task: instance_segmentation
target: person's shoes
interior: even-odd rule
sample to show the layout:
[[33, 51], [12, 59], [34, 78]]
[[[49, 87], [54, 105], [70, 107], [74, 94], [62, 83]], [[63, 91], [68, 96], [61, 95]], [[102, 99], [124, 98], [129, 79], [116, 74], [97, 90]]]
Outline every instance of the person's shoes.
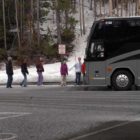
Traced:
[[12, 88], [12, 86], [8, 86], [5, 88]]
[[9, 88], [13, 88], [11, 85]]

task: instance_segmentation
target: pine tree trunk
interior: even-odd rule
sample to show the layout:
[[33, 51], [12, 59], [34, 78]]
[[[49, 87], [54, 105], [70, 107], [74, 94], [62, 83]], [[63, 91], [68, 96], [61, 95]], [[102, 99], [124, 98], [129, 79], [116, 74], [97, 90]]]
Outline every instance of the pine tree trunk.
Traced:
[[[53, 18], [52, 16], [53, 20], [53, 25], [55, 22], [55, 10], [53, 10]], [[52, 2], [52, 6], [55, 7], [55, 1], [53, 0]]]
[[38, 46], [40, 46], [40, 12], [39, 8], [40, 4], [39, 5], [39, 0], [37, 0], [37, 38]]
[[23, 38], [23, 0], [20, 0], [20, 37], [22, 41]]
[[[24, 18], [25, 20], [25, 0], [23, 0], [22, 4], [23, 2], [23, 6], [21, 7], [23, 7], [22, 11], [23, 21], [23, 29], [25, 24]], [[24, 28], [22, 32], [23, 34], [24, 36]]]
[[105, 17], [106, 10], [105, 9], [105, 1], [103, 1], [103, 16]]
[[133, 16], [133, 0], [131, 0], [131, 16]]
[[17, 0], [15, 0], [15, 8], [16, 14], [15, 12], [16, 16], [15, 14], [16, 23], [17, 31], [18, 41], [18, 45], [20, 49], [21, 47], [21, 42], [20, 37], [19, 28], [18, 15], [18, 5]]
[[90, 10], [94, 9], [93, 8], [92, 4], [93, 2], [93, 0], [90, 0], [89, 5], [90, 3]]
[[118, 0], [116, 0], [116, 6], [117, 12], [117, 16], [119, 16], [119, 5]]
[[112, 16], [113, 7], [112, 6], [112, 0], [109, 0], [109, 16]]
[[34, 41], [33, 42], [34, 30], [34, 2], [35, 1], [31, 0], [31, 17], [30, 21], [31, 21], [30, 33], [31, 39], [31, 43], [30, 41], [31, 45], [32, 45]]
[[100, 17], [102, 14], [102, 0], [99, 1], [100, 5], [99, 3], [100, 7], [100, 15], [99, 13]]
[[96, 0], [94, 0], [94, 10], [93, 8], [94, 16], [94, 20], [96, 21], [97, 14], [96, 9], [97, 4]]
[[5, 4], [4, 0], [2, 0], [3, 14], [3, 20], [4, 34], [4, 44], [6, 51], [7, 49], [7, 44], [6, 31], [6, 27], [5, 14]]
[[121, 16], [123, 16], [123, 0], [121, 0]]
[[65, 11], [65, 27], [67, 30], [68, 26], [68, 13], [66, 9]]
[[82, 0], [82, 15], [83, 27], [83, 32], [84, 36], [86, 31], [85, 30], [85, 21], [84, 8], [84, 0]]
[[128, 6], [127, 5], [128, 1], [126, 0], [124, 0], [124, 4], [125, 16], [127, 16], [128, 10]]
[[61, 32], [60, 19], [60, 11], [58, 7], [58, 0], [55, 0], [56, 8], [56, 18], [57, 32], [57, 40], [58, 44], [61, 44]]
[[130, 0], [128, 2], [129, 12], [129, 16], [131, 16], [131, 11], [130, 4], [131, 6]]
[[138, 13], [140, 16], [140, 0], [138, 0]]
[[79, 12], [80, 24], [80, 33], [82, 37], [82, 18], [81, 14], [82, 16], [81, 9], [81, 0], [79, 0]]

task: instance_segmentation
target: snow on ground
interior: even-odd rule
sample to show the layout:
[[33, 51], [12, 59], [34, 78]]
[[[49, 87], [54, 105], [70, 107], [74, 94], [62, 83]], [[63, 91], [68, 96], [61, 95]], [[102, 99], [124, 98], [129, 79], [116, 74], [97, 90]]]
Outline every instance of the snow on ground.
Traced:
[[[85, 49], [87, 42], [87, 37], [88, 35], [93, 22], [93, 19], [95, 19], [90, 17], [93, 17], [93, 11], [89, 11], [89, 9], [87, 8], [85, 8], [85, 15], [86, 27], [86, 35], [81, 36], [80, 33], [80, 26], [81, 25], [77, 24], [76, 29], [76, 36], [77, 36], [75, 41], [74, 42], [75, 46], [76, 46], [71, 54], [71, 55], [68, 59], [67, 66], [68, 64], [68, 68], [71, 68], [76, 62], [78, 57], [81, 57], [83, 62], [83, 60], [85, 51]], [[43, 74], [44, 78], [44, 82], [60, 82], [61, 79], [60, 74], [60, 63], [56, 63], [52, 64], [48, 64], [44, 65], [44, 68], [45, 70]], [[33, 66], [28, 68], [29, 72], [28, 78], [28, 82], [36, 82], [37, 80], [37, 74], [35, 66]], [[16, 83], [20, 83], [23, 78], [22, 74], [20, 69], [16, 69], [15, 71], [14, 69], [13, 82]], [[5, 69], [0, 71], [0, 84], [5, 84], [7, 81], [7, 76], [5, 70]], [[67, 81], [74, 81], [75, 77], [75, 69], [73, 68], [70, 72], [69, 70], [69, 74], [67, 78]], [[42, 29], [43, 27], [45, 32], [47, 28], [48, 27], [47, 22], [44, 22]], [[79, 18], [79, 14], [78, 13], [75, 15], [77, 19]], [[53, 24], [49, 23], [50, 27], [51, 25], [55, 26], [55, 24]]]

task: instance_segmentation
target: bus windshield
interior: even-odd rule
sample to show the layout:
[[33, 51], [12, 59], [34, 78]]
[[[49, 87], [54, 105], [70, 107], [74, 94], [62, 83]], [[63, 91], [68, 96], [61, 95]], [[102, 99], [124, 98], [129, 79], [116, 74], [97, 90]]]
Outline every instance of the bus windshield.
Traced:
[[[134, 46], [138, 49], [138, 45], [134, 45], [132, 44], [135, 43], [135, 44], [139, 43], [140, 39], [140, 20], [126, 19], [125, 20], [117, 19], [113, 20], [109, 19], [107, 20], [99, 20], [99, 21], [94, 23], [89, 37], [88, 42], [86, 53], [86, 59], [91, 60], [97, 60], [103, 58], [109, 58], [114, 56], [114, 54], [119, 54], [117, 55], [124, 53], [124, 51], [128, 52], [133, 49], [134, 49]], [[102, 51], [103, 50], [105, 50], [100, 52], [100, 47]]]

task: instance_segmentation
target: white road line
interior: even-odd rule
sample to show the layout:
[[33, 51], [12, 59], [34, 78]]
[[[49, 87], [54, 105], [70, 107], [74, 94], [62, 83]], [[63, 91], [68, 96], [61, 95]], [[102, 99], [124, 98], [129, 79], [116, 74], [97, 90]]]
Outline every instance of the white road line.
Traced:
[[79, 140], [83, 138], [85, 138], [89, 136], [95, 135], [109, 130], [122, 126], [124, 126], [128, 124], [132, 123], [139, 120], [140, 119], [136, 119], [136, 120], [130, 122], [126, 122], [122, 123], [109, 127], [99, 130], [89, 133], [85, 134], [81, 136], [78, 136], [74, 138], [68, 139], [71, 140]]
[[0, 116], [1, 114], [4, 115], [2, 114], [6, 115], [4, 114], [8, 115], [6, 114], [13, 114], [11, 115], [16, 114], [26, 114], [24, 115], [29, 114], [31, 113], [21, 112], [0, 112]]
[[[8, 118], [15, 118], [15, 117], [20, 117], [25, 115], [30, 115], [31, 113], [26, 113], [26, 112], [0, 112], [0, 115], [8, 115], [8, 116], [4, 116], [4, 117], [0, 116], [0, 120], [3, 120], [3, 119], [8, 119]], [[9, 116], [10, 115], [10, 116]]]
[[0, 140], [12, 140], [17, 138], [18, 136], [16, 134], [12, 133], [0, 133], [0, 136], [4, 136], [9, 135], [11, 136], [8, 138], [0, 138]]
[[[29, 115], [32, 113], [22, 112], [0, 112], [0, 115], [9, 115], [4, 117], [0, 116], [0, 120], [11, 118], [22, 117], [20, 116]], [[15, 134], [13, 133], [0, 133], [0, 138], [0, 140], [14, 140], [19, 137]], [[1, 138], [1, 137], [8, 136], [6, 135], [10, 136], [7, 138]]]

